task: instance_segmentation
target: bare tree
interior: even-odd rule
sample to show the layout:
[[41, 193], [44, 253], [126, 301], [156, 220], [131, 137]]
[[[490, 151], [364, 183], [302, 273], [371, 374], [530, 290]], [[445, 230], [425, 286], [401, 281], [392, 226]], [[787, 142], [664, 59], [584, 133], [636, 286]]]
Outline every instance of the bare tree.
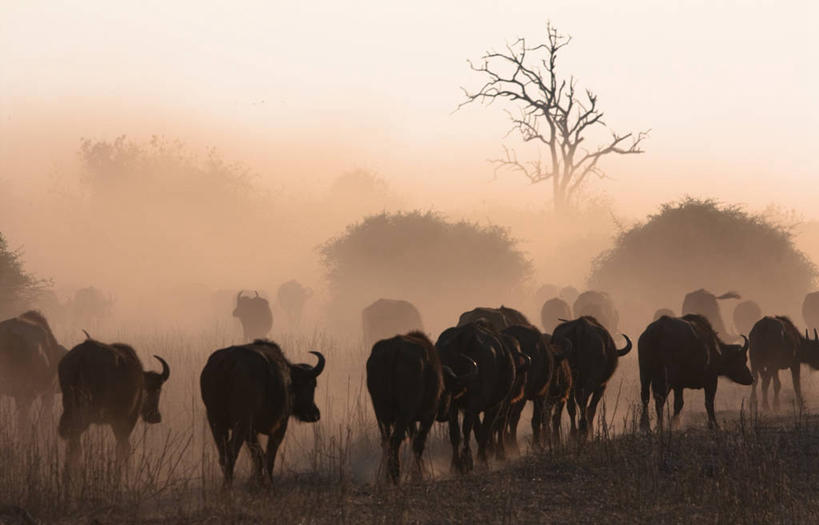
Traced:
[[[506, 47], [506, 52], [487, 52], [479, 65], [469, 61], [470, 68], [488, 77], [486, 83], [476, 92], [464, 91], [466, 98], [458, 107], [477, 101], [489, 104], [498, 99], [510, 101], [517, 107], [517, 115], [507, 112], [513, 125], [507, 134], [517, 132], [523, 141], [538, 143], [546, 154], [535, 161], [520, 161], [515, 150], [505, 147], [503, 158], [492, 160], [497, 169], [511, 169], [521, 173], [533, 183], [552, 180], [555, 211], [562, 212], [567, 208], [578, 190], [590, 174], [602, 178], [606, 175], [599, 165], [601, 158], [610, 154], [642, 154], [641, 144], [649, 132], [620, 134], [610, 130], [603, 120], [604, 114], [598, 107], [598, 98], [591, 90], [585, 90], [585, 97], [577, 92], [575, 77], [560, 78], [557, 69], [557, 57], [560, 50], [571, 42], [571, 38], [560, 34], [547, 22], [547, 42], [529, 48], [523, 38]], [[595, 126], [609, 129], [610, 139], [594, 148], [582, 147], [589, 133]]]

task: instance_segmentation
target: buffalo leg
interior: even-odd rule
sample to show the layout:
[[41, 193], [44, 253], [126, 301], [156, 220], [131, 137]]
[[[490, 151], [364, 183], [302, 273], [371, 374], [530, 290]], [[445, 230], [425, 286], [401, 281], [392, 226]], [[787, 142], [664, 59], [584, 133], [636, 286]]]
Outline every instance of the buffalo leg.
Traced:
[[499, 407], [493, 407], [484, 412], [483, 422], [477, 430], [476, 436], [478, 443], [478, 456], [480, 461], [485, 464], [488, 460], [488, 453], [494, 445], [494, 453], [498, 459], [505, 459], [505, 447], [502, 439], [499, 439], [497, 443], [492, 443], [493, 435], [498, 435], [499, 428], [506, 424], [505, 411]]
[[117, 458], [119, 462], [125, 462], [128, 458], [131, 452], [130, 441], [130, 436], [136, 424], [137, 419], [136, 415], [132, 418], [112, 425], [112, 429], [117, 442], [116, 453], [117, 451]]
[[559, 401], [553, 406], [551, 415], [552, 419], [552, 434], [551, 438], [553, 447], [559, 445], [561, 441], [561, 424], [562, 414], [564, 403], [563, 401]]
[[751, 370], [753, 379], [752, 388], [750, 399], [750, 404], [751, 410], [757, 410], [757, 387], [759, 380], [760, 372], [758, 368], [753, 366], [752, 362]]
[[[545, 403], [543, 397], [538, 397], [533, 400], [533, 410], [531, 423], [533, 436], [532, 440], [535, 447], [541, 447], [543, 442], [543, 437], [542, 432], [544, 429], [544, 421], [548, 422], [548, 418], [544, 418]], [[517, 413], [517, 418], [520, 419], [520, 412], [523, 408], [525, 402], [520, 402], [520, 408]], [[516, 435], [514, 438], [514, 443], [513, 445], [517, 451]]]
[[235, 424], [231, 430], [231, 434], [226, 443], [224, 455], [225, 457], [223, 469], [226, 486], [232, 484], [235, 464], [237, 458], [240, 450], [250, 430], [250, 425], [240, 422]]
[[394, 423], [392, 434], [389, 441], [388, 472], [392, 482], [397, 484], [400, 479], [400, 459], [399, 457], [401, 444], [408, 430], [413, 424], [400, 418]]
[[669, 392], [669, 388], [664, 374], [657, 374], [652, 382], [652, 388], [654, 397], [657, 420], [657, 430], [662, 432], [664, 417], [664, 408], [667, 398]]
[[219, 424], [216, 420], [209, 416], [208, 420], [211, 430], [219, 455], [219, 464], [227, 483], [226, 465], [227, 449], [229, 438], [229, 430], [227, 426]]
[[264, 452], [260, 443], [259, 444], [258, 436], [255, 430], [249, 431], [245, 441], [251, 456], [253, 464], [253, 479], [254, 483], [261, 484], [263, 481]]
[[650, 423], [648, 411], [648, 406], [650, 401], [651, 387], [651, 380], [641, 375], [641, 394], [642, 410], [640, 422], [640, 429], [646, 432], [650, 430]]
[[775, 370], [773, 373], [773, 387], [774, 397], [773, 406], [775, 411], [778, 411], [780, 404], [779, 399], [779, 395], [781, 388], [781, 382], [779, 378], [779, 370]]
[[287, 428], [288, 421], [286, 418], [278, 428], [269, 436], [267, 446], [265, 461], [265, 467], [268, 480], [272, 483], [273, 477], [273, 473], [277, 452], [284, 438]]
[[471, 450], [471, 434], [479, 429], [478, 413], [476, 412], [469, 410], [464, 413], [462, 425], [463, 445], [460, 462], [462, 470], [467, 471], [473, 469], [473, 460]]
[[576, 422], [575, 423], [576, 415], [576, 408], [575, 391], [573, 390], [570, 394], [566, 402], [566, 409], [569, 416], [570, 422], [570, 432], [572, 436], [576, 435], [577, 431]]
[[[519, 448], [517, 440], [517, 427], [519, 423], [522, 411], [525, 405], [525, 399], [521, 399], [520, 401], [511, 406], [509, 410], [508, 433], [507, 441], [515, 453], [519, 453]], [[533, 412], [533, 431], [535, 436], [539, 436], [539, 428], [535, 431], [534, 414]]]
[[672, 426], [676, 429], [679, 425], [679, 416], [684, 405], [683, 388], [674, 388], [674, 413], [672, 421]]
[[576, 396], [575, 401], [579, 408], [578, 427], [578, 431], [581, 438], [585, 438], [589, 432], [587, 417], [587, 410], [589, 395], [585, 390], [579, 389], [581, 390], [575, 390]]
[[797, 361], [791, 368], [790, 368], [796, 400], [798, 409], [802, 410], [804, 403], [801, 390], [800, 365]]
[[452, 449], [452, 468], [460, 471], [462, 468], [460, 454], [461, 430], [458, 421], [458, 410], [453, 406], [451, 409], [449, 419], [449, 432]]
[[605, 389], [605, 384], [596, 389], [593, 393], [587, 410], [588, 423], [588, 427], [590, 431], [593, 427], [593, 425], [596, 414], [597, 406], [601, 399]]
[[761, 386], [762, 396], [762, 403], [764, 411], [768, 411], [770, 408], [768, 401], [768, 390], [771, 380], [771, 374], [766, 371], [762, 371], [762, 382]]
[[412, 439], [412, 446], [415, 459], [416, 473], [419, 477], [423, 474], [423, 468], [422, 459], [426, 440], [434, 419], [434, 415], [430, 414], [421, 421], [417, 432]]
[[705, 405], [709, 420], [709, 428], [714, 429], [718, 429], [719, 427], [715, 415], [714, 403], [717, 387], [717, 380], [715, 377], [713, 380], [708, 382], [705, 387]]

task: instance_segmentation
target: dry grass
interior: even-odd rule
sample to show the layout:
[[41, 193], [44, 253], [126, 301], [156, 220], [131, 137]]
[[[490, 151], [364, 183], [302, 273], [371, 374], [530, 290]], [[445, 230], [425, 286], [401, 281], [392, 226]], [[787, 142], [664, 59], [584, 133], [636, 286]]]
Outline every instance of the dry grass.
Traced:
[[636, 411], [629, 393], [636, 393], [630, 362], [623, 362], [608, 395], [609, 413], [602, 409], [594, 438], [583, 445], [572, 443], [551, 452], [524, 451], [523, 456], [504, 463], [493, 463], [463, 477], [449, 473], [449, 446], [444, 425], [436, 426], [428, 444], [426, 479], [413, 481], [408, 474], [399, 488], [380, 482], [380, 447], [362, 372], [367, 353], [357, 342], [337, 342], [322, 334], [277, 336], [288, 356], [297, 361], [312, 359], [307, 350], [318, 349], [327, 356], [328, 366], [315, 396], [323, 417], [317, 425], [292, 423], [280, 454], [274, 486], [259, 489], [245, 485], [250, 470], [246, 452], [237, 467], [237, 485], [230, 493], [221, 489], [221, 476], [198, 392], [198, 375], [210, 351], [230, 343], [231, 332], [218, 327], [206, 333], [193, 335], [182, 332], [94, 334], [102, 340], [119, 339], [132, 342], [146, 364], [153, 353], [166, 356], [173, 370], [162, 399], [163, 424], [148, 426], [140, 423], [132, 436], [134, 452], [127, 469], [119, 471], [114, 461], [113, 439], [108, 428], [93, 428], [83, 440], [83, 472], [67, 487], [61, 477], [64, 448], [55, 431], [59, 411], [38, 410], [35, 425], [22, 439], [14, 427], [13, 406], [5, 399], [0, 406], [0, 504], [20, 505], [44, 523], [115, 523], [158, 522], [187, 523], [252, 523], [273, 521], [307, 523], [591, 522], [808, 522], [819, 508], [815, 500], [819, 419], [800, 414], [760, 418], [737, 412], [742, 398], [729, 387], [717, 397], [724, 409], [732, 405], [735, 411], [718, 413], [724, 429], [717, 432], [706, 431], [702, 405], [695, 394], [687, 399], [688, 429], [644, 435], [636, 431]]

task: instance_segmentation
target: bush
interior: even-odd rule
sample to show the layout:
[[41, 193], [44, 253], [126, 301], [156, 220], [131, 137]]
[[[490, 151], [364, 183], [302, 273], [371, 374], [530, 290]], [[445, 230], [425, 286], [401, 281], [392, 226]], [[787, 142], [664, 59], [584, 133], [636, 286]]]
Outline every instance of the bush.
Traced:
[[427, 323], [429, 313], [453, 316], [463, 309], [481, 304], [491, 305], [510, 298], [518, 290], [530, 273], [530, 263], [520, 251], [506, 230], [497, 226], [483, 226], [467, 222], [449, 222], [437, 213], [415, 211], [406, 213], [386, 213], [370, 216], [348, 227], [343, 235], [330, 240], [321, 247], [322, 261], [326, 269], [330, 290], [336, 303], [345, 305], [346, 310], [354, 303], [356, 316], [360, 308], [381, 297], [406, 299], [417, 305]]
[[684, 294], [703, 287], [717, 294], [736, 289], [743, 297], [757, 301], [767, 313], [784, 313], [795, 312], [804, 295], [813, 285], [817, 270], [810, 260], [794, 246], [790, 230], [758, 215], [750, 214], [738, 206], [720, 205], [714, 201], [688, 198], [680, 202], [664, 204], [659, 213], [649, 216], [647, 221], [621, 233], [612, 248], [595, 259], [589, 281], [590, 287], [610, 291], [620, 302], [642, 310], [644, 317], [660, 307], [670, 307], [679, 312]]
[[17, 315], [27, 308], [35, 297], [42, 289], [45, 283], [25, 271], [22, 262], [20, 252], [9, 249], [4, 236], [0, 232], [0, 320]]

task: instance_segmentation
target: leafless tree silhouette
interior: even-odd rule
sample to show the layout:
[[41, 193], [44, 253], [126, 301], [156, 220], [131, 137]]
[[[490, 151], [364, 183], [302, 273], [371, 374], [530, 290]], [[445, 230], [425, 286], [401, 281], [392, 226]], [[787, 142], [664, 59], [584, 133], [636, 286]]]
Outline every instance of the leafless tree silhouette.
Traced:
[[[504, 157], [491, 160], [498, 169], [510, 169], [523, 174], [533, 183], [552, 180], [555, 211], [562, 212], [570, 205], [574, 196], [589, 175], [606, 177], [598, 162], [605, 156], [611, 154], [635, 154], [643, 152], [641, 145], [649, 131], [621, 134], [609, 129], [603, 119], [605, 115], [598, 106], [598, 96], [588, 89], [584, 95], [578, 92], [575, 77], [561, 78], [557, 69], [557, 58], [560, 51], [571, 42], [571, 37], [560, 34], [547, 22], [547, 42], [530, 47], [522, 37], [507, 47], [504, 52], [486, 52], [479, 64], [469, 61], [470, 67], [489, 78], [481, 88], [474, 92], [464, 89], [466, 99], [458, 108], [476, 101], [489, 104], [498, 99], [509, 101], [516, 107], [517, 113], [508, 112], [512, 125], [507, 135], [516, 132], [525, 143], [534, 142], [542, 145], [540, 159], [532, 161], [520, 161], [515, 150], [504, 147]], [[605, 127], [611, 134], [610, 140], [589, 149], [583, 144], [594, 127]]]

